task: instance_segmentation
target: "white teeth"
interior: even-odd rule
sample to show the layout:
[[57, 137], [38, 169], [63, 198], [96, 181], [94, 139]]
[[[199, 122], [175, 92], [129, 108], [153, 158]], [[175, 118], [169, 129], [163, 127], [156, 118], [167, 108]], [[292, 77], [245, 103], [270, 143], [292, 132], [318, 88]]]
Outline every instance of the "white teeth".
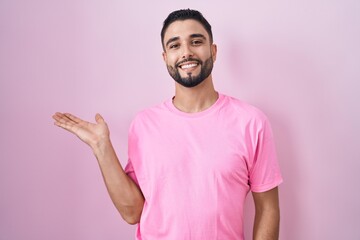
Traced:
[[194, 64], [186, 64], [181, 66], [182, 69], [186, 69], [197, 66], [199, 64], [192, 63]]

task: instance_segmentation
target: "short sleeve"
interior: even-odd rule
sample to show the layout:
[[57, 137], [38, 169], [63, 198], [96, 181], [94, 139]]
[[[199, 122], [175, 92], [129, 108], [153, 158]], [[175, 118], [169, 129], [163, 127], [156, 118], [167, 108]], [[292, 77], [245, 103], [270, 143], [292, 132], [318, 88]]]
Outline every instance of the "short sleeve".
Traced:
[[256, 192], [264, 192], [276, 187], [283, 181], [281, 174], [280, 169], [278, 162], [274, 140], [271, 127], [269, 122], [267, 118], [262, 121], [262, 123], [257, 132], [256, 140], [255, 152], [253, 156], [253, 163], [249, 173], [249, 182], [251, 191]]
[[130, 159], [129, 158], [127, 165], [125, 167], [125, 173], [138, 185], [139, 185], [134, 169], [132, 163]]
[[132, 159], [133, 159], [135, 154], [137, 150], [136, 148], [137, 144], [136, 135], [134, 132], [134, 121], [133, 121], [130, 126], [128, 134], [128, 160], [127, 165], [126, 165], [124, 170], [127, 175], [138, 185], [139, 185]]

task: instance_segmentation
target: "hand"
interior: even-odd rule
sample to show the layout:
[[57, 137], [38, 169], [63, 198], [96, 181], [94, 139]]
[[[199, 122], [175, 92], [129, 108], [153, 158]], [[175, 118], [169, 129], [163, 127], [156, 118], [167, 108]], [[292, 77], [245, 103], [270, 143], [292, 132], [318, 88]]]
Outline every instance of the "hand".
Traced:
[[96, 124], [91, 123], [83, 120], [69, 113], [61, 113], [57, 112], [52, 116], [55, 121], [54, 123], [55, 125], [64, 129], [74, 134], [87, 144], [93, 149], [99, 145], [103, 141], [109, 140], [110, 133], [108, 127], [106, 123], [100, 114], [96, 114], [95, 118]]

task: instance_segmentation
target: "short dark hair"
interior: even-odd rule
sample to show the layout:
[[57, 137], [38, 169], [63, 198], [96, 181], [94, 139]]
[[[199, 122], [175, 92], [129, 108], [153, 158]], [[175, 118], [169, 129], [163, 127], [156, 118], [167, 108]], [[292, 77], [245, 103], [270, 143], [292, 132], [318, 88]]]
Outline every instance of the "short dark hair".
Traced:
[[210, 39], [210, 43], [213, 43], [213, 37], [212, 33], [211, 26], [209, 23], [203, 16], [199, 11], [190, 9], [180, 9], [182, 10], [178, 10], [171, 12], [165, 20], [161, 31], [161, 40], [163, 48], [164, 48], [164, 36], [167, 29], [170, 24], [176, 21], [181, 21], [189, 19], [195, 20], [202, 24], [208, 34]]

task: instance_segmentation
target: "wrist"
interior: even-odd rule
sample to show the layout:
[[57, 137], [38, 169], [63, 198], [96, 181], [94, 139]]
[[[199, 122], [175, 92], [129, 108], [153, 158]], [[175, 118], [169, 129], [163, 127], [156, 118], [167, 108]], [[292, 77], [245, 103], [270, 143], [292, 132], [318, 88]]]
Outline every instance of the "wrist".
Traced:
[[111, 147], [112, 147], [112, 145], [109, 137], [105, 137], [100, 139], [99, 140], [92, 144], [91, 149], [92, 147], [93, 152], [97, 158], [102, 155], [104, 155], [107, 150]]

